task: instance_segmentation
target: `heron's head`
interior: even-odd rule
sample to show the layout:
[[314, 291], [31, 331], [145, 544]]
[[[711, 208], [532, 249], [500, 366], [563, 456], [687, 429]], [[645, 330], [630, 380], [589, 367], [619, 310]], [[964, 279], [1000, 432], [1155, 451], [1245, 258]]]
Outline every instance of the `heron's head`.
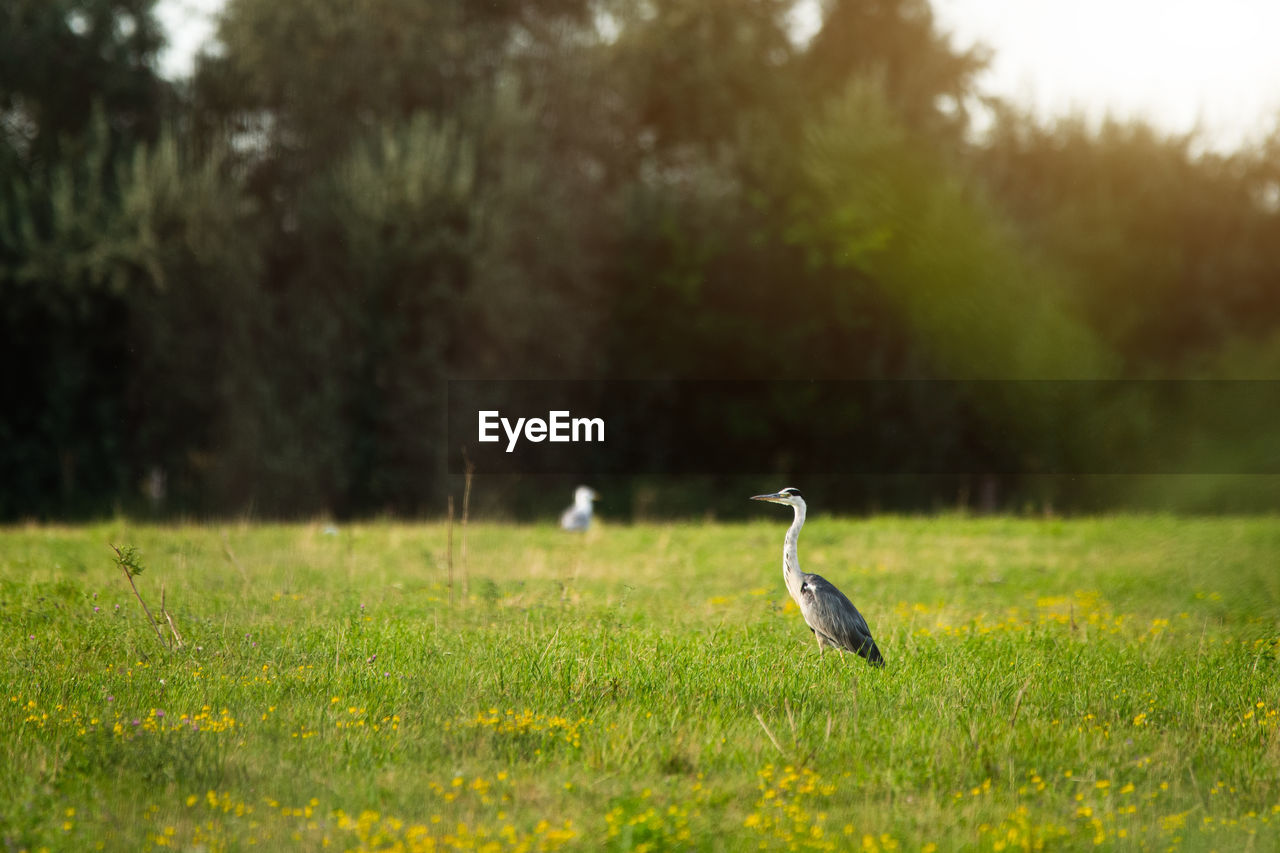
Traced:
[[788, 505], [794, 507], [805, 507], [805, 502], [799, 490], [791, 487], [787, 487], [775, 493], [754, 496], [750, 499]]
[[578, 487], [575, 491], [575, 504], [579, 506], [590, 506], [593, 501], [599, 500], [599, 494], [589, 487], [584, 485]]

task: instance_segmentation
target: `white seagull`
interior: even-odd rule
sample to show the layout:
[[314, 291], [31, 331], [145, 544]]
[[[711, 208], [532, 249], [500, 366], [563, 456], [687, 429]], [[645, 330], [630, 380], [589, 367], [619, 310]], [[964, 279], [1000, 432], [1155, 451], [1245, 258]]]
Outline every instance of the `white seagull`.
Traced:
[[579, 486], [575, 491], [573, 505], [562, 513], [560, 522], [562, 529], [572, 531], [585, 531], [590, 527], [593, 511], [592, 502], [599, 499], [599, 495], [592, 489], [586, 486]]

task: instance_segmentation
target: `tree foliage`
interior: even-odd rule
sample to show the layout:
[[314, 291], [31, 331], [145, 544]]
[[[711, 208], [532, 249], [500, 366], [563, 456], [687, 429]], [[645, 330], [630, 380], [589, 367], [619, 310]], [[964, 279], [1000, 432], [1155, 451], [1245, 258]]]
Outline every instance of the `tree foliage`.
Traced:
[[1079, 119], [1067, 119], [1043, 128], [1011, 112], [1005, 112], [981, 158], [994, 186], [1033, 239], [1075, 276], [1073, 302], [1092, 327], [1122, 357], [1128, 374], [1173, 377], [1201, 368], [1214, 352], [1236, 337], [1262, 338], [1274, 330], [1280, 304], [1275, 284], [1280, 278], [1280, 258], [1273, 249], [1280, 224], [1276, 202], [1275, 159], [1256, 151], [1231, 155], [1197, 152], [1194, 137], [1167, 137], [1142, 124], [1107, 121], [1095, 130]]
[[[451, 0], [229, 0], [190, 84], [170, 89], [153, 70], [160, 39], [150, 0], [17, 1], [0, 10], [0, 291], [7, 372], [0, 426], [0, 516], [74, 514], [147, 504], [170, 511], [290, 514], [435, 511], [447, 487], [443, 392], [448, 378], [951, 378], [1274, 377], [1280, 370], [1280, 135], [1230, 155], [1201, 152], [1195, 137], [1169, 137], [1138, 123], [1037, 122], [997, 103], [994, 127], [980, 139], [968, 123], [986, 53], [940, 31], [925, 0], [826, 0], [812, 38], [796, 35], [796, 0], [507, 0], [486, 4]], [[893, 416], [924, 420], [935, 440], [917, 454], [1034, 474], [1034, 463], [964, 443], [984, 431], [1010, 436], [1054, 429], [1007, 401], [931, 398], [864, 428], [891, 430]], [[807, 409], [802, 395], [789, 406], [733, 412], [735, 430], [794, 432], [835, 413]], [[921, 506], [940, 499], [935, 483], [859, 485], [853, 498]], [[1109, 409], [1090, 434], [1158, 414]], [[1063, 436], [1064, 459], [1092, 436]], [[1014, 475], [1014, 494], [1040, 495]]]
[[165, 87], [152, 67], [164, 39], [152, 13], [155, 0], [9, 0], [0, 7], [0, 143], [35, 169], [56, 159], [58, 147], [84, 132], [95, 114], [107, 115], [114, 141], [126, 144], [153, 136], [160, 126], [165, 105]]

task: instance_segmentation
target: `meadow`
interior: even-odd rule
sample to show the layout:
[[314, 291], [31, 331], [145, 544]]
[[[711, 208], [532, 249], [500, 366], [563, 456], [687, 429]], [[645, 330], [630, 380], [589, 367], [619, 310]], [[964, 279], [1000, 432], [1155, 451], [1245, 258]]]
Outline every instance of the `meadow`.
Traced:
[[[294, 524], [18, 526], [0, 530], [0, 737], [0, 849], [7, 850], [982, 850], [1280, 850], [1280, 518], [1125, 516], [1080, 519], [931, 517], [811, 518], [800, 541], [801, 565], [836, 582], [864, 612], [889, 663], [882, 671], [818, 649], [781, 582], [781, 542], [790, 513], [770, 506], [752, 523], [604, 525], [578, 537], [548, 526], [477, 523], [453, 531], [453, 581], [450, 585], [443, 523]], [[169, 642], [159, 640], [108, 545], [133, 546], [145, 570], [134, 580]], [[181, 646], [160, 611], [161, 589]]]

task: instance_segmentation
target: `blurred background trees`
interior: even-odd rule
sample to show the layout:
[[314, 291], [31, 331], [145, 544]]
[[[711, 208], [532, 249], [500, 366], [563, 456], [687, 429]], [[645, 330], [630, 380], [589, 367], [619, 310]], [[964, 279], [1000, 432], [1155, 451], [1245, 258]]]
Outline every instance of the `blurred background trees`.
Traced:
[[[1227, 155], [1137, 123], [1037, 122], [975, 90], [986, 55], [939, 32], [926, 0], [828, 0], [815, 34], [798, 34], [793, 0], [506, 0], [489, 4], [452, 0], [227, 0], [213, 48], [186, 82], [162, 81], [154, 67], [162, 40], [150, 0], [11, 0], [0, 7], [0, 270], [5, 402], [0, 419], [0, 518], [85, 516], [114, 510], [289, 515], [437, 512], [450, 485], [445, 467], [444, 390], [447, 378], [1091, 379], [1280, 377], [1280, 136]], [[1042, 489], [1008, 459], [1000, 491], [966, 482], [846, 483], [831, 492], [828, 508], [931, 507], [980, 490], [1007, 507], [1042, 500], [1091, 508], [1124, 504], [1127, 496], [1077, 483]], [[911, 417], [936, 419], [937, 451], [956, 454], [955, 435], [1043, 430], [1008, 400], [982, 407], [984, 424], [959, 400], [927, 400]], [[755, 426], [822, 419], [823, 411], [772, 412], [763, 402]], [[505, 485], [511, 506], [534, 506], [544, 484]], [[705, 484], [675, 510], [699, 508], [717, 484]], [[980, 107], [991, 125], [978, 132], [970, 114]], [[1196, 506], [1215, 506], [1211, 489], [1196, 493]], [[1063, 436], [1064, 454], [1090, 436]], [[651, 495], [653, 482], [620, 487]], [[975, 471], [992, 461], [973, 450]]]

